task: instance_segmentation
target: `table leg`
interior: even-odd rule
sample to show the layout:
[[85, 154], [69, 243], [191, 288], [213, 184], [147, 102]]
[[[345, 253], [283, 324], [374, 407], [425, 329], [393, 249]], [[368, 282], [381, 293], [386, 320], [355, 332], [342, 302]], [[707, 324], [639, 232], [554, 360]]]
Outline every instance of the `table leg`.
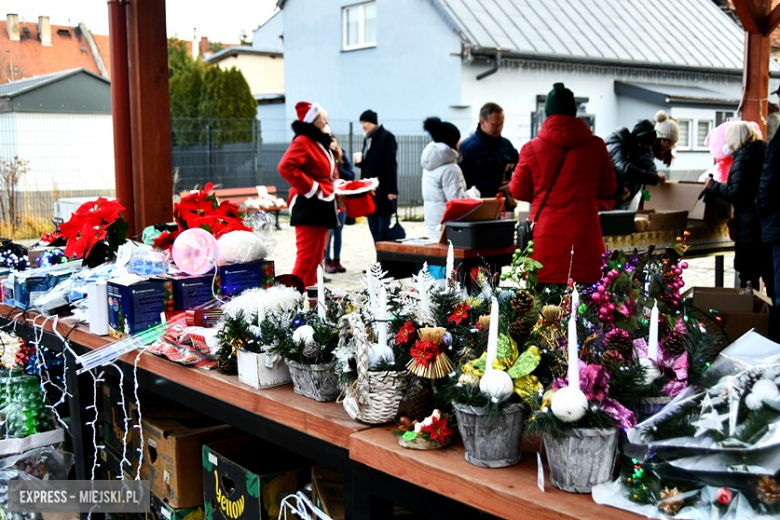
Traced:
[[[79, 377], [76, 373], [77, 366], [75, 360], [68, 359], [68, 369], [65, 374], [68, 390], [72, 396], [68, 401], [70, 418], [69, 423], [69, 431], [72, 438], [76, 480], [89, 480], [91, 476], [87, 469], [92, 467], [93, 455], [91, 431], [85, 425], [86, 421], [91, 421], [94, 417], [95, 410], [85, 410], [85, 403], [93, 403], [92, 391], [94, 391], [91, 378], [83, 376]], [[62, 355], [71, 356], [70, 352], [65, 351]]]
[[277, 230], [281, 230], [280, 224], [279, 221], [279, 216], [280, 212], [279, 211], [275, 211], [273, 212], [275, 219], [275, 229]]
[[717, 255], [715, 258], [715, 287], [724, 287], [724, 255]]

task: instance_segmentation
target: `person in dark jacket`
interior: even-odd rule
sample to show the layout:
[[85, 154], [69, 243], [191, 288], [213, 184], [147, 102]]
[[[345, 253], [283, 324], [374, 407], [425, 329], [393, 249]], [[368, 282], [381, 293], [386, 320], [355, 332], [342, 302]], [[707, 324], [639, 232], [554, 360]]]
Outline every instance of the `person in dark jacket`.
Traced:
[[656, 185], [665, 180], [665, 174], [657, 172], [654, 162], [654, 156], [653, 147], [656, 140], [656, 133], [653, 123], [647, 120], [643, 120], [636, 124], [630, 132], [626, 127], [621, 127], [610, 135], [606, 141], [607, 148], [615, 171], [617, 186], [617, 190], [615, 194], [615, 209], [626, 209], [632, 200], [645, 184]]
[[355, 166], [361, 168], [361, 179], [376, 178], [380, 182], [374, 200], [376, 208], [375, 212], [367, 217], [369, 228], [375, 243], [386, 239], [386, 232], [390, 228], [391, 216], [396, 212], [396, 201], [398, 194], [397, 144], [394, 135], [378, 123], [377, 113], [369, 109], [363, 112], [360, 117], [360, 123], [365, 133], [363, 144], [362, 153], [355, 154]]
[[[777, 290], [780, 285], [780, 131], [777, 131], [767, 148], [758, 188], [757, 202], [762, 234], [762, 240], [766, 247], [771, 248], [774, 270], [775, 296], [774, 304], [775, 316], [780, 310], [780, 300]], [[769, 320], [775, 323], [775, 332], [780, 328], [779, 320]]]
[[[459, 163], [467, 185], [476, 187], [482, 197], [494, 197], [500, 192], [509, 195], [509, 186], [511, 177], [519, 158], [518, 152], [508, 139], [501, 136], [504, 123], [504, 113], [502, 107], [495, 103], [488, 102], [480, 110], [480, 120], [475, 132], [461, 143], [459, 150], [464, 159]], [[514, 209], [507, 196], [507, 210]]]
[[726, 184], [709, 179], [706, 183], [707, 197], [716, 197], [730, 202], [734, 209], [734, 226], [736, 231], [734, 268], [739, 273], [740, 287], [746, 287], [749, 281], [756, 290], [761, 290], [760, 280], [764, 279], [769, 297], [775, 299], [775, 285], [771, 250], [762, 242], [761, 225], [756, 201], [765, 158], [766, 144], [756, 129], [749, 122], [739, 121], [728, 127], [726, 134], [726, 144], [733, 152], [733, 161]]

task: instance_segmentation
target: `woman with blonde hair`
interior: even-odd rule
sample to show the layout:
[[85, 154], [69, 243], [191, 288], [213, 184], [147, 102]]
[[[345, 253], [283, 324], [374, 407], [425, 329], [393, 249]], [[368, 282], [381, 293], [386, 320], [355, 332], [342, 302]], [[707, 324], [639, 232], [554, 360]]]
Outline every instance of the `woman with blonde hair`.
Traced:
[[726, 144], [733, 152], [733, 161], [726, 184], [708, 179], [705, 186], [708, 196], [722, 199], [732, 203], [734, 211], [734, 228], [735, 253], [734, 268], [739, 273], [740, 287], [746, 287], [749, 281], [756, 290], [760, 290], [760, 280], [764, 279], [769, 297], [774, 299], [774, 276], [772, 252], [762, 241], [761, 229], [756, 200], [767, 145], [753, 122], [737, 121], [729, 126], [726, 132]]

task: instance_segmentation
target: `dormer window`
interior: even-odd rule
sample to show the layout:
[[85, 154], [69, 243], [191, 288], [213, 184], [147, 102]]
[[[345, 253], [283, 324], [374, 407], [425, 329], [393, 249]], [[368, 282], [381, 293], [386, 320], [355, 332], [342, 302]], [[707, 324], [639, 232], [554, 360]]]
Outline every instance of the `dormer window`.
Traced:
[[342, 18], [343, 50], [352, 50], [376, 46], [376, 1], [371, 1], [342, 8]]

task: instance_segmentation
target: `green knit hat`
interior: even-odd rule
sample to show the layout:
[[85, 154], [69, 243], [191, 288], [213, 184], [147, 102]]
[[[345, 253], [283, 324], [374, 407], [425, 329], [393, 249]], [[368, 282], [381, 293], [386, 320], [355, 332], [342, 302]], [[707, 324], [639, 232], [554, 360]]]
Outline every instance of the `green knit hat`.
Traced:
[[564, 115], [575, 116], [577, 113], [577, 106], [572, 91], [566, 88], [563, 83], [555, 83], [548, 95], [545, 102], [545, 116], [558, 115]]

